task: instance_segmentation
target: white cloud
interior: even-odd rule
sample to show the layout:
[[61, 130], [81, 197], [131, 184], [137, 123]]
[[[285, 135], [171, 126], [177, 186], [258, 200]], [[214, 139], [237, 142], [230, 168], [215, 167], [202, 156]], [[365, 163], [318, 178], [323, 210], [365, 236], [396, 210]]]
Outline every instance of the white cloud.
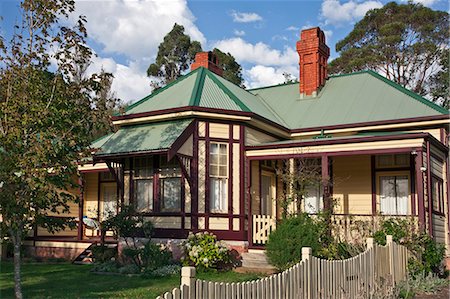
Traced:
[[[351, 0], [342, 4], [339, 0], [323, 0], [321, 8], [321, 17], [325, 19], [326, 24], [340, 25], [344, 23], [354, 22], [360, 19], [365, 15], [368, 10], [382, 7], [383, 5], [380, 1], [376, 0], [371, 0], [363, 2], [359, 2]], [[431, 0], [421, 0], [424, 1], [433, 1]]]
[[103, 52], [123, 54], [128, 57], [134, 59], [148, 56], [153, 57], [156, 55], [157, 47], [164, 37], [172, 28], [175, 23], [183, 25], [187, 34], [204, 44], [206, 40], [204, 36], [194, 24], [195, 18], [189, 9], [185, 0], [150, 0], [128, 1], [118, 0], [112, 1], [96, 1], [95, 4], [91, 1], [78, 0], [76, 5], [77, 9], [74, 15], [85, 15], [88, 21], [87, 28], [89, 36], [97, 42], [104, 46]]
[[245, 31], [241, 30], [236, 30], [238, 29], [234, 30], [234, 34], [237, 36], [245, 36], [246, 32], [245, 34]]
[[284, 83], [285, 79], [283, 73], [287, 73], [293, 75], [291, 76], [297, 77], [298, 68], [291, 66], [277, 68], [273, 67], [269, 67], [261, 65], [257, 65], [249, 69], [244, 71], [244, 75], [246, 79], [245, 85], [249, 88], [254, 88], [267, 86], [279, 84]]
[[264, 43], [260, 42], [253, 44], [247, 42], [241, 38], [235, 37], [237, 38], [233, 38], [217, 41], [213, 46], [224, 52], [230, 52], [236, 59], [241, 64], [246, 62], [268, 66], [285, 65], [292, 65], [298, 63], [298, 54], [293, 48], [287, 47], [282, 51], [277, 50]]
[[93, 57], [91, 64], [87, 71], [88, 74], [96, 73], [100, 73], [102, 67], [105, 72], [113, 73], [114, 78], [112, 88], [118, 98], [122, 99], [125, 103], [133, 102], [142, 98], [151, 92], [150, 79], [146, 76], [146, 72], [141, 70], [139, 66], [143, 63], [134, 62], [130, 62], [126, 65], [115, 62], [113, 58]]
[[241, 23], [245, 23], [261, 21], [264, 19], [261, 16], [256, 13], [241, 12], [233, 11], [232, 10], [231, 15], [232, 17], [234, 22]]
[[291, 31], [296, 31], [300, 30], [298, 27], [294, 26], [290, 26], [288, 27], [284, 30]]

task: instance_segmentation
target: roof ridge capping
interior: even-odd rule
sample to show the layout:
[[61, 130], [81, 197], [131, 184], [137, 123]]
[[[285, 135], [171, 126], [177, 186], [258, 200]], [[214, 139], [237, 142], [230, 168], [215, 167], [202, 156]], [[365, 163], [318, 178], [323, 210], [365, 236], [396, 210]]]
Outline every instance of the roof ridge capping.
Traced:
[[[190, 76], [199, 72], [203, 69], [205, 68], [201, 67], [197, 69], [186, 74], [181, 76], [168, 84], [159, 89], [155, 90], [148, 95], [144, 97], [136, 102], [132, 104], [125, 109], [125, 112], [128, 112], [130, 110], [152, 98], [162, 92], [166, 90], [172, 86], [177, 84], [178, 83], [179, 83]], [[119, 116], [120, 114], [116, 115]]]
[[449, 114], [449, 110], [445, 109], [444, 107], [440, 106], [433, 102], [412, 91], [393, 81], [387, 78], [372, 70], [361, 70], [363, 71], [352, 72], [354, 73], [340, 74], [330, 75], [327, 79], [335, 78], [344, 77], [362, 74], [368, 74], [380, 80], [401, 92], [405, 94], [427, 106], [433, 109], [442, 114]]

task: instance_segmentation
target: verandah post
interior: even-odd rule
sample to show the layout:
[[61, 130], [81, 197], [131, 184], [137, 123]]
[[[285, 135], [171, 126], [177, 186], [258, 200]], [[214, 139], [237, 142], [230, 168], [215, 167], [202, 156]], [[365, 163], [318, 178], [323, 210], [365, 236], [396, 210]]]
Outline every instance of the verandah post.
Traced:
[[183, 295], [184, 299], [194, 299], [195, 297], [196, 290], [195, 289], [196, 280], [195, 275], [196, 277], [196, 271], [195, 267], [182, 267], [181, 272], [181, 289], [183, 290], [184, 286], [187, 286], [188, 290], [188, 297], [184, 292]]

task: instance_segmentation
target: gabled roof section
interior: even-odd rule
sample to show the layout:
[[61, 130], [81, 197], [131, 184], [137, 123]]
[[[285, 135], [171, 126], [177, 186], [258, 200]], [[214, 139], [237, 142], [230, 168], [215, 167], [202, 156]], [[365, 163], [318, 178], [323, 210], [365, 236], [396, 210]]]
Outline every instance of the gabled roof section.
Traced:
[[226, 80], [205, 68], [201, 67], [195, 70], [162, 88], [132, 105], [126, 110], [125, 114], [129, 115], [154, 111], [184, 107], [197, 107], [217, 109], [245, 112], [252, 112], [278, 124], [286, 125], [282, 119], [274, 114], [274, 113], [267, 105], [263, 104], [257, 96]]
[[168, 150], [186, 129], [192, 121], [191, 119], [185, 119], [183, 120], [179, 120], [162, 122], [150, 124], [127, 126], [122, 127], [116, 132], [101, 146], [99, 151], [93, 155], [97, 157], [114, 156], [131, 153], [148, 153], [154, 151]]
[[273, 110], [275, 114], [279, 116], [287, 123], [287, 127], [291, 129], [297, 129], [358, 123], [439, 115], [440, 114], [448, 114], [448, 111], [372, 71], [365, 71], [352, 74], [333, 76], [328, 79], [325, 85], [316, 97], [309, 97], [301, 99], [298, 84], [287, 84], [264, 88], [250, 90], [250, 92], [261, 97]]

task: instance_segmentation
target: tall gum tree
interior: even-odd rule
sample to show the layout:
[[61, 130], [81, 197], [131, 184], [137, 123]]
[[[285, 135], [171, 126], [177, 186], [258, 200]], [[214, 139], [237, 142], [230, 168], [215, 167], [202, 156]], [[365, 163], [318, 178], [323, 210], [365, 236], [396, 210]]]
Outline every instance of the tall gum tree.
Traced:
[[[393, 81], [444, 106], [446, 102], [441, 93], [436, 93], [435, 89], [440, 89], [442, 83], [448, 84], [448, 67], [444, 64], [449, 61], [441, 58], [449, 48], [448, 12], [436, 11], [416, 3], [400, 4], [391, 1], [381, 8], [368, 11], [363, 19], [356, 24], [351, 32], [342, 40], [336, 44], [336, 50], [341, 55], [330, 63], [330, 73], [348, 73], [368, 69], [376, 71]], [[437, 75], [445, 71], [447, 75]], [[438, 80], [446, 77], [447, 80]]]
[[74, 0], [24, 0], [20, 3], [21, 19], [11, 32], [14, 32], [11, 39], [0, 38], [0, 194], [1, 234], [11, 240], [14, 250], [14, 277], [16, 298], [22, 298], [21, 279], [21, 259], [20, 248], [24, 239], [31, 231], [39, 226], [47, 229], [52, 232], [70, 225], [64, 218], [48, 217], [69, 211], [69, 202], [78, 199], [66, 190], [77, 188], [77, 165], [91, 138], [91, 132], [95, 126], [92, 110], [95, 105], [95, 91], [92, 87], [99, 82], [95, 74], [86, 78], [77, 78], [78, 66], [88, 64], [92, 54], [85, 42], [87, 35], [85, 27], [86, 19], [82, 16], [71, 26], [67, 26], [69, 15], [74, 12]]

